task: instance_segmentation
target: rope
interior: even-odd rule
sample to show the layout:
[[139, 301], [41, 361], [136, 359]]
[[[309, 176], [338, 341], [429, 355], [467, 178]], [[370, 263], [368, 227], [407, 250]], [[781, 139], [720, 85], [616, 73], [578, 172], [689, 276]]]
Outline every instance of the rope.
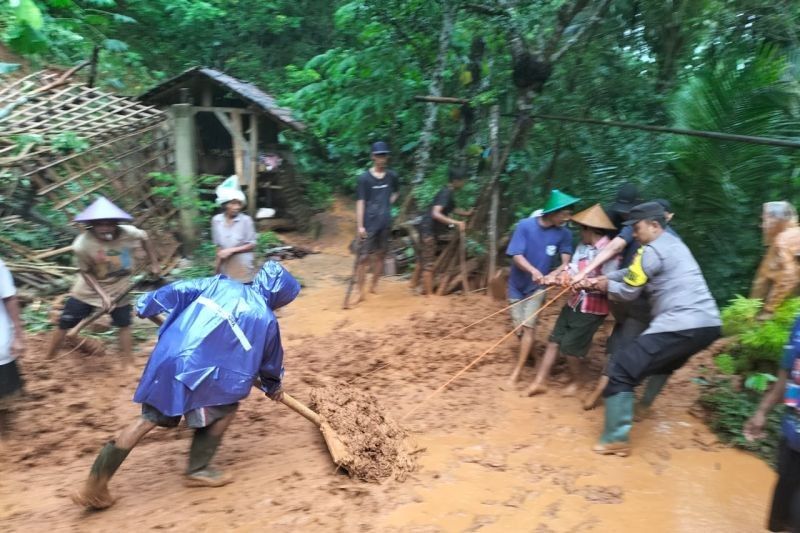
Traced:
[[[551, 287], [546, 287], [525, 298], [511, 304], [503, 308], [464, 327], [457, 329], [434, 341], [436, 343], [440, 342], [456, 334], [482, 322], [496, 315], [548, 291]], [[350, 384], [391, 366], [391, 363], [386, 363], [364, 374], [355, 377], [347, 384]]]
[[424, 404], [449, 386], [454, 381], [468, 370], [474, 366], [484, 357], [519, 329], [529, 320], [536, 316], [542, 311], [558, 299], [564, 294], [572, 288], [567, 286], [558, 294], [535, 311], [521, 323], [504, 336], [493, 345], [482, 353], [465, 367], [454, 375], [445, 383], [430, 394], [405, 414], [400, 420], [404, 420], [412, 414]]

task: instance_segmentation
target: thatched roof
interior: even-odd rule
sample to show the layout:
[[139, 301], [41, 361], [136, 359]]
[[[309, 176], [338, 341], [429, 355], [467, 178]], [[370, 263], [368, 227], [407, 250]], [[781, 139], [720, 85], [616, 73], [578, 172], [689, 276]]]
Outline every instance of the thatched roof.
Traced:
[[199, 78], [208, 79], [216, 85], [233, 93], [252, 107], [270, 116], [283, 125], [298, 131], [304, 130], [305, 126], [302, 122], [294, 118], [291, 110], [278, 105], [274, 97], [266, 93], [256, 86], [211, 68], [203, 67], [194, 67], [160, 84], [141, 95], [139, 99], [144, 102], [151, 103], [163, 103], [166, 94]]

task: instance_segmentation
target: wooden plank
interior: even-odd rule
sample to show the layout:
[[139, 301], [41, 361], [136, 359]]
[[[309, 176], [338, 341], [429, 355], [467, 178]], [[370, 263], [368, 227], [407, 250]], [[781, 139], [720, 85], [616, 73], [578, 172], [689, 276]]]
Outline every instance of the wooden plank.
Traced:
[[255, 113], [249, 110], [243, 108], [227, 107], [205, 106], [194, 106], [192, 111], [199, 112], [226, 113], [239, 113], [243, 115], [250, 115]]
[[250, 164], [248, 169], [249, 173], [248, 180], [248, 210], [251, 217], [255, 217], [258, 192], [258, 189], [256, 185], [257, 179], [258, 132], [258, 119], [257, 115], [251, 115], [250, 120], [250, 141], [249, 158]]

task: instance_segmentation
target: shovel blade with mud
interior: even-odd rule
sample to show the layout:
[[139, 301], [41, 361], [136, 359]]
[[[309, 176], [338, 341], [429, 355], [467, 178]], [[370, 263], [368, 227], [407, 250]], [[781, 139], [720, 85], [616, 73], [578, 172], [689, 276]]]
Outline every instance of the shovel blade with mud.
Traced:
[[310, 421], [319, 428], [334, 463], [338, 466], [347, 469], [347, 465], [352, 463], [353, 458], [347, 447], [330, 425], [322, 419], [319, 414], [312, 410], [304, 404], [287, 393], [283, 392], [281, 402], [288, 407]]

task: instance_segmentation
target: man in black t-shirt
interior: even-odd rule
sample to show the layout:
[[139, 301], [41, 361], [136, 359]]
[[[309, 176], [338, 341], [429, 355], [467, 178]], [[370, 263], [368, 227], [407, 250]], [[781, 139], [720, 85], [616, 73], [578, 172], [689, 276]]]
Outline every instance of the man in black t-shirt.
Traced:
[[[465, 170], [458, 168], [450, 168], [447, 186], [443, 187], [437, 194], [432, 203], [423, 216], [418, 228], [420, 236], [421, 257], [417, 259], [416, 269], [422, 269], [422, 276], [424, 291], [426, 295], [432, 294], [434, 283], [434, 275], [433, 268], [442, 244], [446, 242], [445, 237], [451, 226], [456, 226], [462, 233], [465, 228], [465, 222], [448, 217], [451, 212], [457, 215], [467, 217], [472, 214], [472, 210], [463, 210], [455, 208], [455, 192], [461, 189], [465, 183]], [[416, 288], [417, 276], [411, 276], [415, 286], [411, 289]]]
[[360, 241], [358, 249], [359, 259], [356, 275], [359, 288], [359, 297], [356, 303], [363, 301], [366, 296], [365, 290], [366, 274], [372, 257], [373, 276], [370, 291], [375, 293], [378, 281], [383, 271], [383, 262], [387, 249], [392, 224], [391, 205], [396, 201], [398, 194], [398, 178], [395, 172], [387, 168], [389, 148], [385, 142], [380, 141], [372, 144], [371, 157], [374, 166], [358, 177], [356, 211], [358, 235]]

